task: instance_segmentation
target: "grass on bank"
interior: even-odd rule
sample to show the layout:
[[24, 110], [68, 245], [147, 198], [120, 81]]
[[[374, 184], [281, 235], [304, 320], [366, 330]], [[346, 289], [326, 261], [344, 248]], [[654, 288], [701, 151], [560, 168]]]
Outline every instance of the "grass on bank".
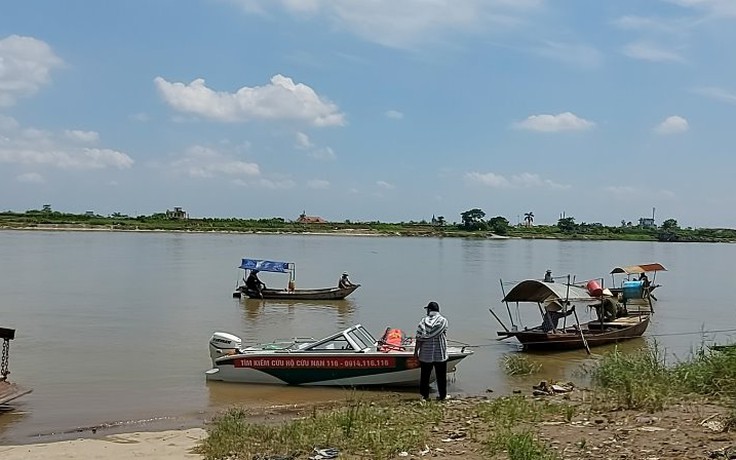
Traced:
[[[413, 399], [387, 397], [378, 402], [369, 402], [351, 398], [336, 408], [314, 409], [305, 417], [279, 423], [254, 422], [244, 409], [232, 409], [219, 417], [210, 428], [208, 437], [200, 444], [198, 451], [206, 460], [267, 458], [277, 456], [306, 458], [314, 448], [338, 448], [341, 459], [394, 459], [402, 451], [416, 457], [427, 445], [431, 448], [444, 447], [442, 439], [448, 436], [449, 430], [460, 429], [466, 431], [468, 439], [483, 447], [484, 456], [490, 459], [531, 460], [559, 460], [558, 452], [536, 434], [540, 422], [554, 420], [570, 423], [579, 415], [586, 416], [588, 410], [605, 410], [622, 408], [655, 412], [690, 395], [716, 398], [728, 407], [736, 400], [736, 351], [715, 351], [702, 347], [692, 353], [689, 359], [668, 364], [661, 348], [655, 343], [650, 347], [624, 354], [617, 349], [605, 355], [586, 371], [590, 378], [592, 399], [583, 404], [559, 398], [532, 398], [519, 395], [489, 399], [451, 400], [447, 403], [432, 403], [421, 405]], [[727, 429], [736, 429], [736, 407], [726, 421]]]
[[398, 452], [415, 450], [423, 446], [430, 429], [442, 419], [442, 406], [436, 403], [421, 405], [415, 402], [394, 405], [390, 404], [380, 404], [351, 399], [339, 408], [320, 410], [315, 408], [309, 416], [276, 424], [252, 423], [247, 412], [241, 409], [231, 409], [217, 419], [207, 438], [197, 451], [209, 460], [230, 458], [247, 459], [271, 456], [293, 457], [308, 454], [315, 449], [335, 448], [346, 454], [360, 454], [364, 457], [378, 460], [393, 458]]
[[551, 448], [532, 433], [533, 424], [552, 416], [572, 417], [567, 405], [518, 396], [465, 403], [461, 401], [421, 404], [415, 401], [387, 401], [374, 403], [351, 399], [337, 408], [314, 410], [306, 417], [273, 424], [252, 422], [247, 411], [240, 409], [231, 409], [220, 416], [209, 431], [209, 435], [196, 450], [208, 460], [270, 458], [306, 458], [315, 448], [338, 448], [341, 458], [393, 459], [402, 451], [415, 456], [428, 446], [432, 448], [443, 447], [441, 439], [447, 437], [448, 420], [456, 419], [472, 420], [473, 424], [461, 424], [462, 430], [468, 430], [470, 437], [484, 446], [489, 459], [499, 455], [510, 460], [554, 460], [558, 458]]
[[595, 365], [587, 371], [592, 380], [595, 403], [629, 409], [643, 409], [652, 412], [663, 409], [668, 403], [693, 394], [708, 397], [717, 398], [731, 405], [736, 399], [736, 349], [721, 351], [712, 350], [703, 345], [691, 354], [689, 359], [669, 364], [661, 347], [655, 342], [651, 347], [628, 353], [622, 353], [617, 349], [606, 355]]

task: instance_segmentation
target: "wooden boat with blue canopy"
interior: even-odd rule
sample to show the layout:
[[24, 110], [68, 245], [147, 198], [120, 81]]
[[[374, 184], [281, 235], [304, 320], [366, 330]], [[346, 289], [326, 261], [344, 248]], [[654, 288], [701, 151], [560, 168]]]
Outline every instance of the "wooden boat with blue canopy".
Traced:
[[[249, 298], [260, 299], [324, 300], [340, 300], [344, 299], [358, 288], [361, 284], [354, 284], [346, 288], [342, 288], [338, 286], [321, 288], [299, 289], [295, 288], [295, 263], [287, 262], [243, 258], [239, 267], [245, 273], [242, 278], [243, 284], [239, 283], [232, 297], [240, 298], [244, 295]], [[264, 272], [271, 272], [288, 274], [287, 287], [282, 289], [264, 287], [259, 290], [250, 288], [245, 284], [247, 271]]]
[[[650, 321], [650, 313], [629, 314], [624, 304], [618, 302], [616, 298], [602, 293], [606, 291], [596, 282], [595, 295], [591, 294], [591, 281], [587, 282], [587, 288], [577, 284], [546, 282], [534, 279], [527, 279], [518, 283], [504, 296], [503, 301], [506, 305], [512, 325], [508, 328], [491, 309], [491, 312], [505, 330], [497, 332], [501, 339], [515, 337], [525, 350], [560, 350], [585, 349], [590, 353], [590, 347], [608, 344], [641, 336], [647, 328]], [[514, 322], [509, 303], [516, 303], [517, 310], [521, 304], [535, 304], [542, 319], [542, 325], [529, 328]], [[596, 311], [598, 318], [584, 323], [579, 322], [576, 306], [591, 307]], [[566, 318], [574, 314], [574, 323]], [[564, 323], [559, 326], [560, 319]]]

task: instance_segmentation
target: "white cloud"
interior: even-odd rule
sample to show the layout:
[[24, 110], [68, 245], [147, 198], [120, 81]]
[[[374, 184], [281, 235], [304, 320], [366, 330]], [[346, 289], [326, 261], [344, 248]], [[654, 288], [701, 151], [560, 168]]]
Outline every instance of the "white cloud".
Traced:
[[649, 33], [654, 32], [673, 34], [681, 34], [689, 24], [682, 20], [678, 20], [655, 18], [636, 16], [622, 16], [613, 21], [614, 25], [621, 29], [628, 30], [635, 30]]
[[345, 116], [334, 103], [320, 96], [310, 87], [301, 83], [295, 84], [293, 79], [276, 74], [266, 86], [242, 87], [233, 93], [215, 91], [207, 87], [203, 79], [197, 79], [188, 84], [169, 82], [161, 77], [156, 77], [154, 81], [159, 92], [165, 101], [173, 108], [183, 113], [197, 115], [215, 120], [228, 122], [245, 121], [256, 119], [267, 120], [298, 120], [317, 126], [341, 126], [345, 124]]
[[582, 44], [574, 44], [554, 42], [546, 42], [543, 46], [535, 49], [535, 53], [541, 56], [571, 65], [577, 67], [590, 69], [600, 67], [603, 60], [602, 55], [598, 50], [588, 45]]
[[514, 27], [523, 22], [523, 15], [543, 5], [543, 0], [464, 0], [459, 2], [455, 0], [377, 0], [355, 1], [323, 0], [230, 0], [249, 13], [257, 12], [263, 14], [274, 5], [279, 5], [295, 16], [306, 17], [324, 16], [338, 29], [354, 34], [365, 40], [389, 47], [410, 49], [424, 44], [441, 41], [445, 35], [454, 33], [475, 34]]
[[294, 188], [296, 184], [293, 180], [286, 178], [259, 178], [254, 185], [260, 188], [265, 188], [273, 190], [285, 190], [289, 189]]
[[655, 132], [659, 134], [673, 134], [680, 133], [688, 131], [689, 127], [688, 121], [684, 118], [679, 116], [674, 115], [667, 118], [655, 127]]
[[519, 129], [543, 132], [578, 131], [586, 130], [595, 126], [595, 123], [581, 118], [570, 112], [566, 112], [555, 115], [547, 114], [533, 115], [522, 121], [515, 124], [514, 126]]
[[240, 160], [221, 153], [211, 148], [200, 146], [194, 146], [189, 148], [183, 156], [171, 162], [169, 167], [173, 172], [196, 178], [231, 177], [256, 177], [261, 174], [259, 165], [255, 163], [251, 163]]
[[35, 184], [44, 183], [45, 181], [44, 177], [38, 173], [25, 173], [20, 175], [16, 178], [18, 182]]
[[698, 94], [717, 100], [729, 103], [736, 104], [736, 93], [722, 88], [714, 87], [700, 87], [693, 90], [693, 91]]
[[619, 185], [617, 186], [612, 186], [604, 187], [604, 191], [609, 194], [616, 198], [628, 198], [640, 195], [642, 192], [639, 188], [631, 186]]
[[315, 159], [320, 160], [327, 161], [336, 159], [336, 155], [331, 147], [320, 147], [322, 148], [317, 148], [308, 153], [309, 156]]
[[67, 138], [71, 140], [83, 143], [95, 143], [99, 141], [99, 135], [97, 132], [93, 131], [69, 130], [65, 130], [64, 133]]
[[376, 185], [380, 188], [386, 190], [391, 190], [395, 188], [395, 186], [394, 185], [382, 180], [380, 180], [376, 182]]
[[56, 56], [48, 44], [35, 38], [16, 35], [12, 35], [0, 40], [0, 107], [14, 105], [18, 98], [32, 95], [36, 93], [40, 87], [49, 83], [51, 70], [62, 65], [63, 61]]
[[130, 115], [130, 117], [129, 117], [131, 120], [143, 123], [150, 121], [151, 117], [146, 113], [140, 112]]
[[732, 0], [667, 0], [671, 3], [674, 3], [679, 5], [685, 7], [701, 10], [711, 15], [719, 17], [730, 18], [736, 18], [736, 3]]
[[296, 185], [294, 181], [289, 178], [278, 177], [272, 178], [259, 177], [250, 179], [238, 178], [231, 181], [235, 185], [250, 188], [266, 189], [273, 190], [286, 190], [291, 189]]
[[297, 132], [296, 135], [296, 147], [300, 149], [308, 149], [312, 147], [313, 147], [313, 145], [307, 134], [301, 132]]
[[385, 112], [385, 116], [392, 119], [402, 119], [404, 118], [404, 114], [402, 112], [394, 110], [389, 110]]
[[680, 55], [673, 51], [665, 49], [655, 44], [648, 42], [634, 42], [625, 46], [623, 50], [623, 54], [634, 59], [656, 62], [672, 62], [683, 63], [687, 61]]
[[537, 174], [525, 172], [520, 174], [513, 175], [508, 178], [502, 175], [491, 172], [484, 173], [476, 172], [467, 172], [464, 177], [467, 183], [495, 188], [532, 188], [563, 189], [570, 188], [570, 186], [556, 183], [551, 180], [542, 178]]
[[330, 186], [330, 182], [326, 180], [314, 179], [316, 180], [311, 180], [307, 182], [307, 187], [311, 189], [316, 189], [321, 190], [328, 189]]
[[23, 128], [13, 119], [9, 117], [0, 117], [0, 163], [23, 165], [31, 165], [55, 167], [60, 169], [89, 170], [109, 168], [126, 169], [132, 167], [134, 161], [126, 154], [112, 149], [79, 147], [75, 142], [70, 142], [66, 135], [57, 135], [53, 133], [33, 128]]

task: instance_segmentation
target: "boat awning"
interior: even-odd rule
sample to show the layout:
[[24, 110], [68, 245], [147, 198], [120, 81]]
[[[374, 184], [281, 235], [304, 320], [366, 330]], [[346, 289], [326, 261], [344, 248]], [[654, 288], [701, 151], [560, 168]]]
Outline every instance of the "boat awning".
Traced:
[[252, 270], [256, 270], [270, 272], [275, 272], [288, 273], [293, 267], [293, 263], [284, 262], [253, 259], [248, 259], [244, 258], [238, 268]]
[[542, 302], [556, 300], [582, 301], [591, 302], [599, 300], [591, 296], [586, 289], [578, 286], [568, 285], [564, 283], [549, 283], [532, 279], [519, 282], [504, 297], [503, 302]]
[[658, 263], [649, 263], [651, 264], [632, 265], [632, 266], [616, 267], [609, 273], [613, 274], [639, 274], [647, 272], [667, 271], [665, 267]]

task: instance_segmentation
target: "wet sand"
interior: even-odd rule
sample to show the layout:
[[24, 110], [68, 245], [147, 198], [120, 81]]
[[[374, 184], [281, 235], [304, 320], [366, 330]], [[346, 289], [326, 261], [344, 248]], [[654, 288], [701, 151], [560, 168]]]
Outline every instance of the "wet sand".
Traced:
[[0, 457], [6, 460], [28, 460], [65, 459], [88, 460], [104, 458], [111, 458], [122, 460], [145, 458], [153, 460], [162, 459], [202, 459], [200, 455], [192, 453], [192, 449], [206, 436], [206, 431], [201, 428], [193, 428], [185, 430], [176, 430], [157, 432], [138, 432], [112, 435], [93, 439], [79, 439], [37, 444], [6, 446], [0, 447]]

